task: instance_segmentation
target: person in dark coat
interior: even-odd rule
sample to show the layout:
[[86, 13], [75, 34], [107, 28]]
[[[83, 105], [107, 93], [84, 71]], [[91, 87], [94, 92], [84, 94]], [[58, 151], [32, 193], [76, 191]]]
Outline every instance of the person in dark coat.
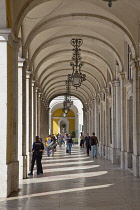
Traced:
[[33, 175], [33, 170], [35, 161], [36, 159], [37, 169], [37, 175], [39, 175], [41, 171], [41, 161], [43, 148], [42, 144], [39, 139], [39, 136], [36, 136], [36, 140], [33, 144], [32, 151], [33, 154], [32, 157], [31, 172], [27, 175]]
[[89, 150], [91, 150], [90, 137], [88, 132], [87, 135], [85, 137], [85, 143], [87, 150], [87, 156], [89, 156]]

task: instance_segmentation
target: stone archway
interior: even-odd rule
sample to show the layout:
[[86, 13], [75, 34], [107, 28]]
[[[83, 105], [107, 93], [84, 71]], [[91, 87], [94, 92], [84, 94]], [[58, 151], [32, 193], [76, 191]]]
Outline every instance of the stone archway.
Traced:
[[58, 125], [59, 129], [59, 133], [64, 134], [65, 133], [69, 133], [69, 121], [67, 119], [63, 118], [59, 120]]

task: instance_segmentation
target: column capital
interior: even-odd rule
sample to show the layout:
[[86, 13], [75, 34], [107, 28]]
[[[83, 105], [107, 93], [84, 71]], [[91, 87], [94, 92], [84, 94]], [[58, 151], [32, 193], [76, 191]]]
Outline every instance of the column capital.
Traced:
[[30, 79], [30, 75], [33, 73], [29, 70], [27, 70], [26, 73], [26, 79]]
[[140, 58], [138, 58], [138, 59], [134, 61], [135, 65], [136, 68], [140, 68]]
[[121, 80], [125, 80], [126, 78], [126, 73], [124, 72], [120, 72], [118, 75], [118, 76], [120, 79]]
[[0, 29], [0, 42], [7, 42], [8, 41], [8, 37], [11, 31], [11, 28], [8, 28], [4, 29]]
[[27, 70], [29, 66], [29, 61], [26, 57], [25, 60], [23, 64], [23, 66], [26, 72], [26, 68]]
[[100, 92], [102, 93], [99, 93], [99, 96], [102, 101], [104, 100], [104, 93]]
[[12, 30], [9, 35], [8, 40], [9, 44], [14, 48], [18, 48], [16, 49], [20, 48], [21, 44], [22, 46], [21, 38], [16, 37], [14, 32]]
[[42, 93], [39, 92], [38, 94], [40, 99], [42, 94]]
[[111, 82], [111, 86], [114, 87], [119, 87], [120, 85], [120, 81], [119, 80], [115, 80]]
[[104, 89], [105, 94], [109, 94], [109, 88], [107, 87], [105, 88]]
[[20, 58], [19, 56], [18, 61], [18, 67], [21, 68], [23, 67], [25, 60], [25, 58]]
[[39, 89], [40, 88], [36, 86], [36, 93], [38, 93]]
[[32, 87], [35, 87], [36, 81], [34, 80], [32, 80]]

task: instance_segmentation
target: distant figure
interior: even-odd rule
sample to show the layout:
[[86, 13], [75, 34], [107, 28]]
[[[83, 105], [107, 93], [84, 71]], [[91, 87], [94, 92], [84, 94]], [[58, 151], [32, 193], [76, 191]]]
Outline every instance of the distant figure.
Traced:
[[85, 142], [87, 150], [87, 156], [89, 156], [89, 150], [91, 150], [90, 137], [88, 132], [85, 138]]
[[83, 148], [84, 148], [84, 143], [85, 139], [83, 133], [81, 131], [80, 142], [80, 147]]
[[97, 136], [96, 137], [94, 132], [92, 137], [91, 135], [91, 145], [92, 155], [93, 159], [95, 156], [97, 159], [97, 154], [98, 150], [97, 152], [98, 141]]
[[62, 147], [63, 140], [63, 136], [60, 134], [58, 138], [59, 147]]
[[67, 146], [69, 154], [71, 154], [71, 150], [73, 142], [72, 139], [71, 135], [69, 133], [67, 140]]
[[[43, 149], [44, 151], [44, 145], [42, 141], [42, 138], [39, 139], [42, 145], [42, 147], [41, 158], [42, 160]], [[43, 173], [43, 171], [42, 164], [41, 162], [40, 173], [44, 174]]]
[[48, 158], [50, 155], [50, 153], [48, 145], [50, 144], [52, 140], [51, 139], [51, 135], [49, 135], [46, 139], [46, 151]]

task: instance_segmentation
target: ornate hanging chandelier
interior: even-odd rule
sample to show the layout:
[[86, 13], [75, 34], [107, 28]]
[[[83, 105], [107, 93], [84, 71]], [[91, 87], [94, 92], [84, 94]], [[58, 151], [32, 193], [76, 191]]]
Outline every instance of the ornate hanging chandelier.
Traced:
[[114, 1], [116, 1], [118, 0], [102, 0], [108, 2], [108, 6], [111, 7], [112, 6], [112, 2]]
[[[66, 81], [66, 94], [64, 96], [63, 108], [63, 112], [65, 113], [65, 117], [67, 115], [69, 111], [71, 106], [73, 103], [73, 101], [71, 101], [70, 88], [70, 83], [69, 79], [67, 80]], [[62, 115], [64, 116], [64, 114]]]
[[81, 51], [80, 47], [83, 43], [82, 39], [73, 39], [71, 40], [71, 44], [74, 48], [73, 51], [74, 51], [72, 59], [74, 61], [70, 63], [70, 66], [72, 66], [72, 70], [73, 70], [72, 74], [69, 74], [68, 77], [70, 81], [71, 81], [73, 86], [77, 88], [78, 87], [80, 87], [82, 82], [86, 80], [86, 75], [81, 73], [81, 68], [84, 64], [82, 62], [78, 62], [82, 60], [81, 55], [80, 51]]

